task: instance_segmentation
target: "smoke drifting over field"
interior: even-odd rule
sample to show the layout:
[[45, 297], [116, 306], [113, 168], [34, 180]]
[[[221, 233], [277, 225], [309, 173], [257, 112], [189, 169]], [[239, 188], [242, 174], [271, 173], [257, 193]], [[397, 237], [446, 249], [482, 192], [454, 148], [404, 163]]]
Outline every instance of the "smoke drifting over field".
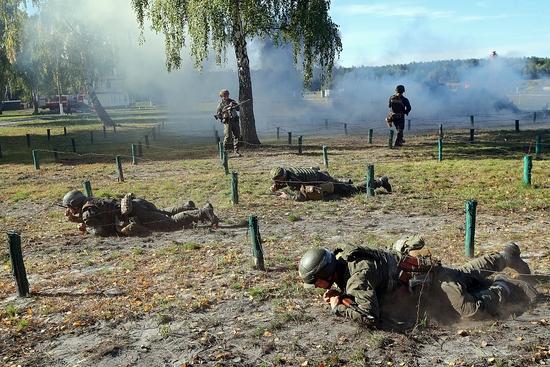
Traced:
[[[388, 115], [388, 100], [398, 83], [406, 86], [406, 94], [412, 105], [412, 112], [408, 118], [418, 121], [422, 119], [444, 123], [453, 117], [462, 118], [470, 115], [504, 113], [513, 112], [515, 106], [509, 104], [505, 94], [513, 92], [520, 77], [507, 68], [502, 60], [494, 60], [485, 67], [475, 68], [460, 75], [460, 82], [452, 89], [445, 85], [429, 81], [419, 82], [411, 78], [394, 78], [386, 77], [380, 80], [367, 80], [366, 68], [358, 68], [335, 82], [328, 98], [314, 100], [306, 95], [302, 96], [301, 74], [292, 65], [292, 49], [288, 46], [277, 50], [272, 44], [254, 40], [249, 43], [249, 54], [251, 63], [255, 113], [258, 135], [271, 134], [278, 126], [289, 132], [291, 127], [305, 132], [312, 131], [330, 124], [340, 128], [346, 123], [351, 128], [381, 128], [385, 126], [384, 118]], [[228, 50], [228, 62], [223, 70], [215, 66], [213, 57], [204, 63], [202, 74], [194, 68], [187, 49], [182, 51], [183, 67], [170, 73], [165, 70], [164, 36], [155, 34], [147, 28], [145, 34], [145, 43], [140, 46], [138, 26], [129, 2], [101, 0], [92, 3], [87, 1], [82, 13], [116, 41], [118, 58], [117, 74], [122, 77], [131, 100], [146, 101], [166, 105], [174, 111], [174, 120], [186, 125], [186, 129], [212, 131], [213, 127], [221, 130], [220, 123], [212, 118], [219, 100], [218, 94], [220, 89], [230, 89], [232, 99], [238, 99], [238, 82], [233, 50]]]

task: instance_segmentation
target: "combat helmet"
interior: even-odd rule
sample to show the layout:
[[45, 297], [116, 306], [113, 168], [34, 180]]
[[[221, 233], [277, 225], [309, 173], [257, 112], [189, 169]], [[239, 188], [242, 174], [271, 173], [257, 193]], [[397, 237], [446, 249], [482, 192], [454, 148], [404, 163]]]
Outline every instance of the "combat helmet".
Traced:
[[299, 274], [305, 284], [314, 284], [318, 278], [326, 280], [330, 279], [336, 268], [336, 260], [333, 254], [328, 250], [324, 248], [315, 248], [307, 251], [300, 260], [299, 267]]
[[86, 201], [86, 197], [81, 191], [77, 190], [70, 190], [63, 198], [63, 205], [74, 208], [78, 208], [82, 206], [85, 202]]
[[274, 181], [282, 181], [285, 179], [286, 171], [284, 168], [280, 167], [276, 167], [271, 170], [271, 176]]
[[405, 87], [402, 85], [398, 85], [395, 90], [396, 92], [401, 93], [405, 93]]

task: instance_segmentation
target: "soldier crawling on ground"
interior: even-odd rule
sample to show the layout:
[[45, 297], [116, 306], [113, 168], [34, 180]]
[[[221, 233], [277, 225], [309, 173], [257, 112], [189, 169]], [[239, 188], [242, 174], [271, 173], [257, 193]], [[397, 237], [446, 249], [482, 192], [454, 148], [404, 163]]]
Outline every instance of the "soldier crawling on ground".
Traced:
[[192, 227], [195, 223], [208, 221], [215, 227], [218, 223], [218, 218], [214, 213], [212, 205], [208, 203], [202, 208], [196, 208], [193, 202], [189, 201], [181, 205], [171, 207], [160, 210], [155, 205], [144, 199], [137, 198], [132, 194], [128, 194], [121, 200], [113, 198], [106, 199], [90, 197], [86, 197], [81, 191], [71, 190], [63, 197], [63, 205], [67, 207], [65, 214], [69, 221], [78, 223], [77, 227], [79, 231], [101, 236], [107, 236], [121, 234], [127, 236], [137, 236], [149, 234], [151, 230], [158, 231], [169, 231]]
[[[328, 172], [320, 170], [318, 167], [306, 168], [289, 168], [277, 167], [271, 170], [271, 177], [274, 183], [269, 189], [274, 193], [286, 187], [298, 192], [296, 195], [290, 195], [284, 192], [280, 192], [279, 196], [286, 199], [293, 199], [297, 201], [318, 200], [333, 196], [344, 197], [350, 197], [359, 193], [366, 193], [368, 188], [368, 182], [362, 182], [358, 184], [353, 184], [351, 180], [344, 179], [339, 180], [332, 177]], [[390, 194], [392, 189], [387, 177], [383, 176], [375, 180], [373, 190], [382, 187]]]

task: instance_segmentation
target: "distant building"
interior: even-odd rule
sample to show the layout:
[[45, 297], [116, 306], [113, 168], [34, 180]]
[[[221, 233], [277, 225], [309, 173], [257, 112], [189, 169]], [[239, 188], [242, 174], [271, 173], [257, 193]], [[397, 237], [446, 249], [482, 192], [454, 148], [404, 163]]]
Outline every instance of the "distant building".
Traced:
[[114, 68], [112, 75], [107, 76], [98, 82], [93, 84], [97, 97], [104, 108], [129, 108], [129, 97], [125, 90], [123, 80], [118, 78], [116, 71]]

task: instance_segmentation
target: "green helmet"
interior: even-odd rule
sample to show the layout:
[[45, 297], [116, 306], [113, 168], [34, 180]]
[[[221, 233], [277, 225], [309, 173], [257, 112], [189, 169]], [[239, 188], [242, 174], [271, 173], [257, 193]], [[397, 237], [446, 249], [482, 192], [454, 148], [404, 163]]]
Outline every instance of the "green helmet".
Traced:
[[396, 92], [401, 93], [405, 93], [405, 87], [402, 85], [398, 85], [396, 88]]
[[283, 181], [285, 177], [286, 173], [286, 171], [284, 168], [280, 167], [277, 167], [271, 170], [271, 176], [274, 181]]
[[68, 206], [74, 208], [78, 208], [85, 204], [86, 197], [81, 191], [77, 190], [70, 190], [63, 198], [63, 205]]
[[334, 255], [328, 250], [324, 248], [315, 248], [307, 251], [300, 260], [299, 269], [299, 274], [305, 284], [314, 284], [318, 278], [328, 280], [334, 272], [336, 268], [336, 261]]

